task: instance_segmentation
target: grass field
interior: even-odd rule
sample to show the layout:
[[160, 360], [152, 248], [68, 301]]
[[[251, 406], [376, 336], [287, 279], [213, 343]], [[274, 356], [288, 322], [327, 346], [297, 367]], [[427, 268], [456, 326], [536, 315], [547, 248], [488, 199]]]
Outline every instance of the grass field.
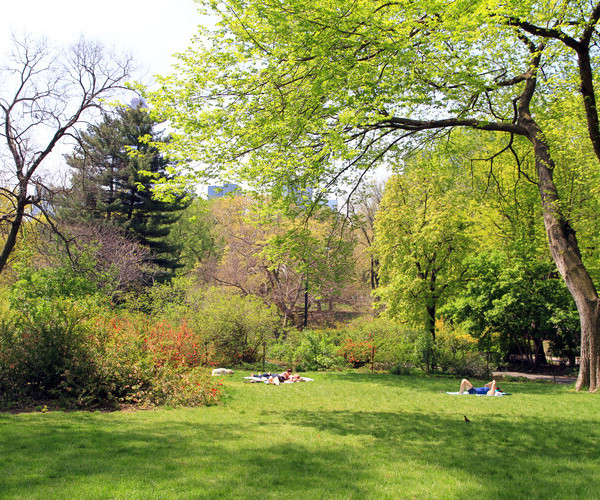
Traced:
[[226, 379], [227, 395], [223, 405], [207, 408], [105, 413], [63, 412], [0, 414], [0, 498], [96, 498], [332, 499], [435, 498], [600, 498], [600, 395], [575, 392], [570, 387], [537, 383], [506, 383], [500, 385], [514, 395], [502, 397], [452, 396], [440, 391], [458, 391], [458, 379], [449, 379], [352, 373], [313, 373], [314, 382], [277, 386], [246, 383], [239, 372]]

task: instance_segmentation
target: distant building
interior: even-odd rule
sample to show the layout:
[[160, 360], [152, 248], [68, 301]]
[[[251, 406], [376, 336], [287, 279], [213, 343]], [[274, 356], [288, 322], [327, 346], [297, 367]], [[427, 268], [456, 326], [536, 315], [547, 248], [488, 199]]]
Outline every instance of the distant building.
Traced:
[[208, 186], [208, 198], [211, 199], [221, 197], [233, 193], [238, 190], [238, 186], [235, 184], [228, 184], [230, 183], [219, 186]]
[[130, 106], [131, 109], [147, 109], [148, 107], [147, 103], [146, 102], [143, 98], [135, 97], [131, 99]]
[[[310, 207], [313, 203], [315, 196], [314, 190], [312, 188], [308, 188], [302, 189], [295, 188], [290, 191], [294, 194], [295, 201], [299, 206]], [[333, 210], [338, 210], [338, 199], [328, 199], [320, 202], [320, 204], [324, 203], [328, 207]]]
[[[207, 195], [208, 199], [219, 198], [231, 194], [236, 194], [242, 192], [237, 184], [227, 183], [222, 185], [218, 185], [208, 186], [207, 191]], [[312, 188], [308, 188], [303, 190], [294, 190], [293, 192], [295, 196], [296, 202], [299, 206], [309, 206], [312, 204], [314, 192]], [[333, 210], [338, 210], [338, 199], [330, 199], [325, 202], [326, 206]]]

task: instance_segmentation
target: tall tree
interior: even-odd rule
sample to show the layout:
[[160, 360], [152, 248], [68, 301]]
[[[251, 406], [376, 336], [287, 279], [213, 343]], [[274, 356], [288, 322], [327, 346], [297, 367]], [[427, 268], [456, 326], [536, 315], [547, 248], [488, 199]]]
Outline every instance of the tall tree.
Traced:
[[571, 319], [575, 316], [573, 302], [566, 288], [558, 275], [552, 262], [516, 255], [510, 249], [473, 253], [466, 261], [468, 270], [464, 286], [444, 312], [463, 324], [474, 337], [479, 339], [481, 347], [491, 348], [491, 336], [495, 336], [493, 347], [506, 356], [516, 347], [522, 361], [537, 365], [546, 364], [544, 341], [550, 341], [554, 351], [558, 354], [577, 344], [577, 339], [573, 337], [577, 330]]
[[0, 95], [0, 131], [2, 162], [0, 166], [0, 194], [8, 208], [0, 213], [1, 232], [6, 234], [6, 238], [0, 243], [0, 273], [4, 270], [9, 258], [15, 247], [24, 220], [36, 218], [50, 223], [53, 215], [47, 211], [47, 202], [53, 191], [47, 184], [39, 171], [51, 153], [65, 138], [76, 135], [78, 125], [90, 117], [90, 113], [100, 108], [103, 99], [109, 99], [117, 90], [123, 90], [131, 69], [130, 59], [120, 60], [109, 54], [99, 45], [82, 40], [63, 51], [53, 50], [47, 42], [27, 39], [15, 40], [13, 44], [14, 51], [6, 66], [1, 68]]
[[435, 137], [443, 128], [464, 127], [505, 133], [510, 141], [516, 136], [528, 141], [534, 156], [545, 227], [553, 258], [576, 303], [581, 321], [581, 363], [577, 386], [596, 391], [600, 386], [600, 298], [582, 259], [575, 232], [562, 209], [554, 175], [555, 166], [543, 121], [535, 117], [537, 108], [565, 93], [582, 93], [581, 106], [587, 117], [587, 136], [600, 159], [600, 128], [596, 104], [594, 70], [600, 3], [583, 0], [440, 0], [387, 2], [382, 0], [328, 1], [226, 0], [222, 2], [205, 1], [206, 10], [222, 19], [214, 29], [203, 33], [211, 42], [182, 56], [179, 73], [164, 79], [155, 99], [165, 116], [186, 133], [179, 135], [176, 147], [187, 160], [192, 150], [203, 163], [259, 185], [269, 185], [281, 193], [286, 183], [326, 189], [334, 183], [363, 177], [365, 171], [421, 136]]
[[187, 204], [183, 194], [168, 200], [160, 200], [153, 196], [153, 184], [158, 179], [169, 177], [167, 170], [169, 163], [150, 141], [158, 142], [166, 140], [156, 130], [157, 124], [142, 106], [117, 108], [115, 116], [107, 115], [99, 125], [91, 125], [81, 135], [81, 139], [74, 152], [67, 159], [67, 164], [75, 170], [72, 180], [73, 189], [66, 200], [64, 211], [71, 218], [95, 219], [122, 229], [135, 237], [138, 242], [150, 250], [150, 261], [158, 266], [163, 272], [156, 277], [163, 279], [172, 277], [176, 269], [182, 266], [178, 258], [179, 246], [168, 241], [171, 226], [178, 220]]
[[376, 290], [392, 316], [424, 325], [435, 343], [435, 324], [440, 308], [451, 295], [463, 274], [462, 262], [471, 242], [470, 234], [472, 227], [468, 188], [462, 181], [454, 164], [432, 151], [420, 155], [404, 168], [404, 173], [392, 176], [387, 182], [380, 208], [375, 221], [375, 250], [380, 262], [380, 287]]
[[350, 221], [357, 234], [357, 249], [359, 253], [357, 257], [357, 261], [361, 261], [366, 257], [369, 259], [367, 272], [368, 276], [367, 280], [372, 291], [378, 288], [379, 282], [379, 261], [373, 251], [375, 218], [383, 195], [384, 182], [375, 182], [367, 183], [360, 187], [352, 197], [348, 205], [347, 214]]

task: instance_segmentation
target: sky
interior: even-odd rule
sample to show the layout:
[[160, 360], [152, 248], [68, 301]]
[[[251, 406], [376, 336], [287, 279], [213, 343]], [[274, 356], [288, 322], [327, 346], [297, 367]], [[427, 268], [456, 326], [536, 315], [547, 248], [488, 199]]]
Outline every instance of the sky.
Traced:
[[[82, 0], [3, 0], [0, 19], [0, 59], [11, 52], [11, 32], [18, 38], [25, 34], [35, 37], [45, 36], [51, 44], [67, 45], [77, 41], [82, 36], [91, 40], [100, 41], [108, 48], [120, 53], [128, 53], [133, 56], [138, 70], [132, 79], [150, 85], [155, 74], [169, 75], [171, 66], [175, 61], [173, 54], [186, 50], [201, 23], [208, 21], [197, 12], [197, 4], [192, 0], [104, 0], [97, 2]], [[55, 182], [62, 183], [68, 172], [61, 157], [73, 148], [63, 143], [54, 152], [45, 162], [41, 170], [55, 176]]]
[[11, 31], [18, 35], [25, 33], [33, 35], [45, 35], [50, 42], [67, 43], [77, 41], [82, 34], [87, 38], [101, 41], [108, 47], [113, 47], [118, 51], [130, 52], [141, 67], [146, 68], [149, 76], [168, 73], [172, 62], [172, 54], [185, 51], [199, 24], [205, 21], [197, 11], [197, 4], [192, 0], [104, 0], [97, 2], [82, 0], [7, 0], [0, 17], [0, 53], [5, 54], [10, 45], [10, 37]]

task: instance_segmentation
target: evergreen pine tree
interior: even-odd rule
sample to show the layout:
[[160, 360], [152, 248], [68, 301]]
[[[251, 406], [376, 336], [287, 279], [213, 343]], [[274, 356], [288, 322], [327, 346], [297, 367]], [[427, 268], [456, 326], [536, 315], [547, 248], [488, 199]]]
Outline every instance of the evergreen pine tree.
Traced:
[[162, 281], [170, 278], [181, 265], [178, 258], [179, 248], [167, 242], [171, 226], [180, 216], [182, 211], [187, 205], [181, 195], [173, 201], [158, 200], [153, 197], [152, 185], [156, 177], [169, 177], [166, 167], [170, 164], [150, 142], [159, 142], [167, 140], [156, 129], [157, 124], [142, 106], [118, 108], [114, 116], [106, 116], [101, 123], [89, 127], [81, 136], [81, 140], [71, 155], [67, 156], [67, 163], [74, 171], [72, 178], [72, 190], [62, 212], [72, 220], [95, 220], [120, 228], [127, 234], [132, 234], [139, 243], [149, 248], [151, 252], [150, 262], [160, 269], [153, 278]]

